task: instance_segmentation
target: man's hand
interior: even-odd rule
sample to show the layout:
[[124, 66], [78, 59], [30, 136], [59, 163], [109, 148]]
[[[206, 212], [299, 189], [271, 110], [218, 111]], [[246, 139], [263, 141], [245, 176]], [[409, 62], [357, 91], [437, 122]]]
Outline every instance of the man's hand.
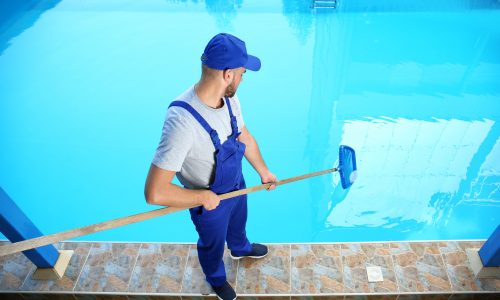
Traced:
[[[260, 174], [261, 180], [262, 183], [266, 183], [277, 182], [277, 177], [272, 173], [268, 170], [267, 170]], [[266, 190], [270, 191], [275, 189], [277, 185], [273, 184]]]
[[215, 209], [219, 204], [221, 200], [220, 200], [219, 196], [210, 190], [202, 190], [200, 196], [200, 203], [207, 211]]

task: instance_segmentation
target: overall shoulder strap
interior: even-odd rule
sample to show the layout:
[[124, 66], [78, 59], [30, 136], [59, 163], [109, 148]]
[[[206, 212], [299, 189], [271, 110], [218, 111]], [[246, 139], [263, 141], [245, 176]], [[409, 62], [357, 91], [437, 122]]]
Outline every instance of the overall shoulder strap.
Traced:
[[191, 105], [186, 102], [182, 101], [173, 101], [169, 106], [169, 108], [173, 106], [176, 106], [181, 107], [187, 110], [194, 117], [210, 136], [213, 143], [216, 149], [218, 149], [220, 145], [220, 140], [217, 133], [206, 121]]
[[233, 133], [237, 133], [238, 131], [237, 122], [236, 118], [233, 114], [229, 99], [228, 97], [225, 97], [225, 100], [226, 104], [228, 107], [229, 114], [231, 123], [231, 127], [233, 131]]

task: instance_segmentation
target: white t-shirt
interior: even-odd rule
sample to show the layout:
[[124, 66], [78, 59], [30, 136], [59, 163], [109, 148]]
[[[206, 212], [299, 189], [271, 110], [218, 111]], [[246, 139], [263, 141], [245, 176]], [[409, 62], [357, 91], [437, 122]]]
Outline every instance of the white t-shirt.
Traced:
[[[215, 171], [215, 149], [208, 133], [194, 117], [185, 108], [174, 106], [167, 110], [163, 127], [161, 139], [152, 162], [156, 166], [163, 169], [176, 172], [177, 177], [182, 184], [191, 189], [207, 188], [212, 181]], [[184, 101], [191, 105], [218, 134], [221, 144], [228, 139], [232, 132], [228, 108], [225, 102], [221, 108], [211, 108], [200, 100], [196, 94], [193, 86], [176, 98], [176, 101]], [[237, 95], [229, 99], [233, 114], [236, 118], [239, 133], [244, 124]]]

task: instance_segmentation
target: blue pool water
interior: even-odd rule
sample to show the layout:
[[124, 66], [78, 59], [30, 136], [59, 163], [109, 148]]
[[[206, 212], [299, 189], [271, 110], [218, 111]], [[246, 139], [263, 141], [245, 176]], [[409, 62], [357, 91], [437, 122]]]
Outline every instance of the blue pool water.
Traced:
[[[249, 51], [260, 57], [264, 67], [258, 72], [247, 72], [238, 92], [247, 126], [257, 139], [268, 166], [280, 179], [334, 167], [339, 144], [348, 144], [357, 150], [359, 179], [348, 192], [341, 189], [337, 175], [326, 175], [250, 195], [248, 233], [251, 240], [265, 242], [313, 242], [460, 239], [486, 239], [500, 222], [500, 6], [497, 1], [338, 1], [337, 9], [311, 9], [309, 1], [268, 0], [200, 1], [163, 0], [133, 1], [82, 1], [64, 0], [14, 5], [2, 2], [0, 25], [0, 185], [46, 234], [154, 209], [143, 198], [143, 184], [160, 135], [165, 111], [171, 100], [199, 79], [201, 53], [209, 38], [219, 32], [230, 32], [246, 40]], [[183, 212], [80, 238], [86, 240], [194, 242], [197, 238], [187, 213]], [[261, 183], [250, 165], [245, 162], [244, 170], [249, 186]]]

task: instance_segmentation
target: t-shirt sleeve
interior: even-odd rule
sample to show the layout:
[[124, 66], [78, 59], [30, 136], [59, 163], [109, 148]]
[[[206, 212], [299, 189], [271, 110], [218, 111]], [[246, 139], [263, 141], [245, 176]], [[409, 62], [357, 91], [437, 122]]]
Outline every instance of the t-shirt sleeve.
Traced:
[[241, 110], [240, 101], [239, 103], [239, 99], [236, 94], [233, 98], [230, 99], [233, 101], [231, 101], [233, 113], [235, 116], [237, 120], [237, 124], [239, 129], [243, 128], [245, 125], [243, 117]]
[[171, 171], [179, 172], [193, 144], [193, 134], [192, 132], [186, 116], [180, 113], [179, 108], [175, 107], [172, 107], [168, 109], [162, 131], [161, 138], [152, 162], [155, 165], [160, 168]]

